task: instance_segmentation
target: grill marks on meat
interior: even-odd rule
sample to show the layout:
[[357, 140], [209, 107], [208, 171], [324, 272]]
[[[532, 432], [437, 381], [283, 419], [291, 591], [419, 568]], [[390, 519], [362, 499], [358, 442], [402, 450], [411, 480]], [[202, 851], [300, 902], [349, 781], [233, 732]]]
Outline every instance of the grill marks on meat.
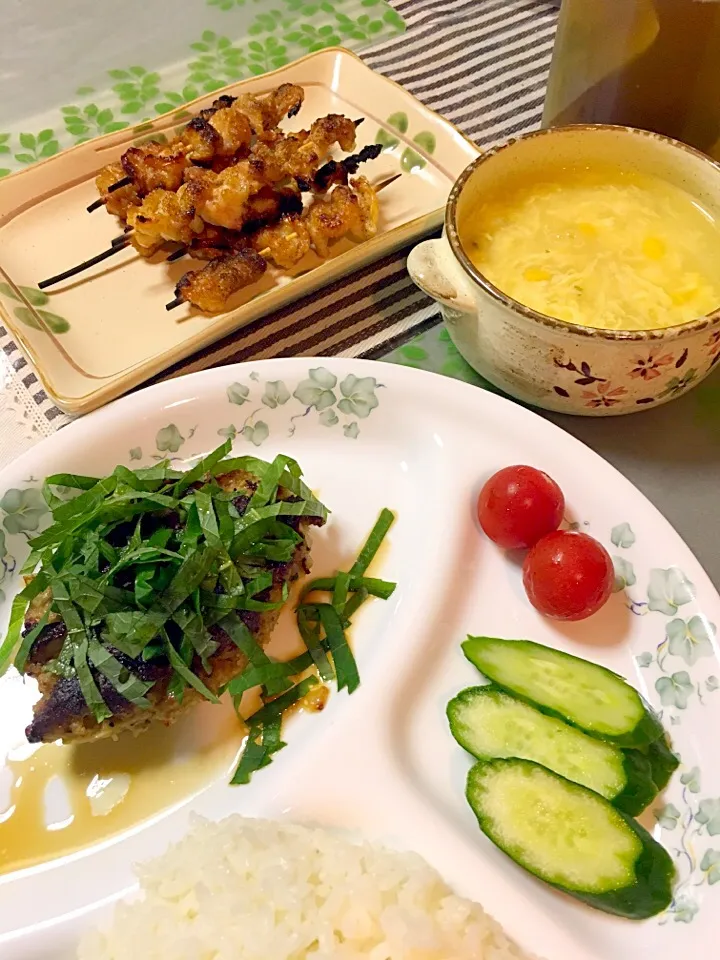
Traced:
[[[104, 700], [113, 713], [113, 717], [98, 724], [87, 706], [76, 677], [65, 679], [45, 669], [48, 662], [56, 657], [66, 636], [65, 623], [54, 622], [47, 625], [33, 644], [25, 671], [37, 679], [41, 696], [34, 708], [34, 718], [26, 730], [28, 742], [51, 742], [61, 738], [64, 742], [86, 741], [114, 735], [129, 730], [138, 735], [157, 719], [168, 726], [187, 708], [202, 699], [202, 695], [189, 686], [185, 689], [182, 704], [167, 693], [173, 671], [165, 661], [133, 659], [109, 646], [110, 652], [129, 670], [141, 679], [155, 683], [147, 695], [152, 705], [150, 709], [142, 709], [123, 698], [106, 678], [93, 668], [93, 675]], [[308, 528], [324, 522], [320, 517], [278, 517], [303, 537], [289, 562], [266, 562], [273, 573], [273, 586], [257, 598], [269, 602], [280, 602], [284, 584], [289, 585], [310, 570]], [[213, 625], [210, 632], [219, 645], [209, 662], [212, 671], [206, 674], [197, 656], [192, 665], [193, 671], [214, 694], [246, 667], [248, 661], [225, 632]], [[268, 644], [280, 613], [280, 608], [270, 611], [238, 611], [238, 615], [262, 648]], [[243, 471], [235, 471], [216, 478], [222, 489], [239, 492], [232, 502], [240, 514], [244, 513], [257, 484], [256, 479]], [[37, 603], [29, 613], [24, 631], [31, 630], [43, 614]], [[278, 498], [291, 501], [299, 499], [281, 488]]]
[[240, 289], [259, 280], [267, 269], [267, 261], [251, 248], [241, 248], [236, 252], [210, 260], [207, 265], [199, 270], [187, 272], [176, 285], [175, 296], [199, 305], [210, 312], [221, 312], [230, 297]]

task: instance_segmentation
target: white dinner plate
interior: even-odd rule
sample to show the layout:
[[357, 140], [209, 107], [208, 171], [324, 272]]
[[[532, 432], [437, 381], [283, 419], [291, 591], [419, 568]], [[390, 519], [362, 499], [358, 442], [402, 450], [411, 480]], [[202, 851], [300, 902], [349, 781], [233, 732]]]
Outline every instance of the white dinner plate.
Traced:
[[[72, 957], [78, 933], [102, 919], [115, 899], [133, 890], [132, 863], [157, 853], [185, 831], [192, 811], [215, 819], [234, 811], [333, 826], [424, 855], [459, 892], [480, 901], [523, 947], [548, 960], [676, 960], [681, 956], [707, 956], [720, 905], [720, 673], [714, 623], [720, 622], [720, 598], [685, 544], [644, 497], [608, 464], [563, 431], [519, 406], [463, 383], [403, 367], [355, 360], [294, 358], [223, 367], [167, 382], [129, 396], [67, 427], [32, 450], [0, 474], [5, 621], [29, 535], [44, 521], [33, 493], [45, 475], [62, 470], [102, 475], [119, 463], [137, 467], [168, 455], [185, 461], [214, 448], [225, 435], [235, 436], [235, 450], [269, 458], [282, 451], [300, 460], [308, 482], [333, 511], [329, 524], [316, 534], [315, 571], [322, 575], [346, 564], [384, 505], [397, 510], [397, 522], [375, 572], [400, 584], [391, 601], [374, 601], [360, 617], [353, 636], [363, 684], [353, 696], [333, 694], [323, 715], [296, 717], [285, 731], [288, 747], [246, 787], [229, 787], [223, 771], [182, 806], [90, 849], [0, 877], [0, 954], [4, 960]], [[629, 678], [660, 713], [682, 762], [666, 793], [642, 819], [674, 857], [678, 874], [675, 898], [667, 913], [642, 923], [610, 917], [558, 894], [519, 869], [480, 833], [462, 794], [469, 761], [448, 732], [444, 710], [449, 697], [478, 678], [459, 648], [467, 633], [536, 640], [599, 662]], [[564, 488], [571, 520], [606, 544], [615, 560], [619, 589], [600, 613], [582, 624], [560, 625], [535, 614], [523, 593], [519, 567], [481, 535], [473, 513], [479, 486], [492, 472], [511, 463], [528, 463], [548, 471]], [[7, 749], [20, 734], [33, 693], [10, 673], [0, 683], [0, 730]]]

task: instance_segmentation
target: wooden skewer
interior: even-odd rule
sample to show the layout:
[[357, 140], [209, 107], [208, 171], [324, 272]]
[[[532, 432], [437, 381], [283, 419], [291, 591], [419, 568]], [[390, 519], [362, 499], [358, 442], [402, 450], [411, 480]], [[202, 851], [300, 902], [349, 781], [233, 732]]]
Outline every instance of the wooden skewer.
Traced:
[[113, 245], [108, 249], [85, 261], [59, 274], [38, 283], [38, 288], [42, 290], [57, 283], [61, 282], [78, 274], [98, 263], [123, 250], [130, 242], [130, 238], [124, 238], [124, 242], [119, 242]]
[[[132, 177], [126, 176], [108, 187], [107, 190], [107, 194], [114, 192], [132, 183]], [[103, 196], [94, 201], [86, 208], [89, 213], [93, 212], [98, 209], [106, 203], [107, 197]]]
[[122, 234], [116, 237], [111, 241], [111, 245], [115, 246], [129, 239], [127, 235], [133, 231], [133, 227], [126, 225]]
[[[400, 178], [403, 174], [396, 174], [382, 182], [375, 188], [377, 193]], [[165, 310], [170, 311], [185, 302], [182, 297], [176, 296], [174, 299], [165, 305]], [[271, 254], [271, 249], [268, 247], [258, 251], [259, 256], [266, 257]], [[170, 256], [177, 259], [187, 251], [183, 248]], [[287, 238], [291, 239], [293, 235]]]
[[110, 193], [114, 192], [123, 187], [129, 185], [133, 182], [133, 178], [130, 176], [126, 176], [108, 187], [107, 192]]

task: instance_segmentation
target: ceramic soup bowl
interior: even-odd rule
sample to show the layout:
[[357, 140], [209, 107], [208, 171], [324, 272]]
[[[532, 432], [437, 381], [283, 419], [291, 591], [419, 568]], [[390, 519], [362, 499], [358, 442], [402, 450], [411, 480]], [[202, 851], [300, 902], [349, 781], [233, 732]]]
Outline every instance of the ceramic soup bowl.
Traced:
[[408, 270], [415, 283], [438, 302], [454, 344], [469, 363], [490, 382], [517, 399], [550, 410], [588, 416], [624, 415], [664, 403], [694, 387], [720, 362], [720, 308], [708, 316], [662, 329], [619, 331], [583, 326], [545, 316], [515, 301], [490, 283], [473, 265], [462, 248], [457, 226], [475, 210], [484, 191], [500, 179], [548, 162], [573, 164], [616, 163], [631, 171], [659, 176], [689, 192], [709, 213], [720, 217], [720, 166], [694, 149], [659, 135], [626, 127], [581, 125], [534, 132], [481, 155], [458, 177], [447, 202], [443, 237], [419, 243], [408, 258]]

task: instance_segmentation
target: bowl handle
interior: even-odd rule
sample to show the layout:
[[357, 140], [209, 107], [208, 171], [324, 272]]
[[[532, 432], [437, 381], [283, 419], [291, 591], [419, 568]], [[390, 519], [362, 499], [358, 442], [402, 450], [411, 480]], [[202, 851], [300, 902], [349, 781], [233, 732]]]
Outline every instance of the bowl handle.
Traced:
[[407, 268], [411, 278], [418, 287], [435, 300], [452, 309], [467, 312], [474, 312], [475, 308], [472, 286], [455, 259], [447, 239], [444, 237], [423, 241], [411, 251], [407, 261]]

